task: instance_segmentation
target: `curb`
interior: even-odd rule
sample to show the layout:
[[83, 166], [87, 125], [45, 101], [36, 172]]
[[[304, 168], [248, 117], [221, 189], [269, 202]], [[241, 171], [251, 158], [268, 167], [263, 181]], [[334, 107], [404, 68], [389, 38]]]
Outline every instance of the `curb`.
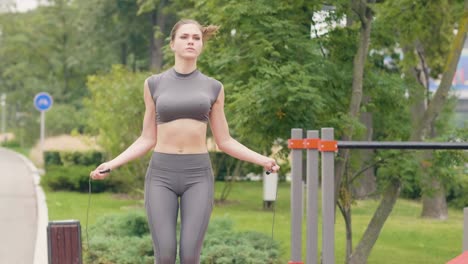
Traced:
[[45, 194], [40, 184], [40, 172], [30, 160], [20, 153], [14, 152], [24, 161], [29, 168], [33, 176], [35, 188], [36, 201], [37, 211], [37, 229], [35, 246], [33, 264], [48, 264], [47, 236], [46, 231], [47, 231], [48, 219], [48, 211]]

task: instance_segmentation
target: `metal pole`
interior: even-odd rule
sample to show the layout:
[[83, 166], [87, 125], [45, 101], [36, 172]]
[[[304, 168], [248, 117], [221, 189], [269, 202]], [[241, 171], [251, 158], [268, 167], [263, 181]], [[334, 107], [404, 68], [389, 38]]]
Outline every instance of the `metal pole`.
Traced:
[[[302, 228], [303, 206], [303, 199], [302, 190], [303, 186], [302, 181], [302, 149], [292, 149], [291, 152], [292, 159], [291, 174], [291, 243], [291, 259], [290, 263], [301, 263], [302, 253]], [[291, 139], [303, 139], [303, 130], [297, 128], [291, 130]]]
[[468, 207], [465, 207], [464, 210], [464, 221], [463, 238], [463, 252], [468, 250]]
[[44, 145], [45, 127], [45, 111], [41, 111], [40, 122], [40, 143], [41, 155], [43, 155], [44, 149]]
[[[307, 251], [306, 262], [308, 264], [316, 264], [318, 259], [318, 189], [318, 183], [319, 185], [318, 176], [318, 149], [307, 149], [307, 211], [306, 216], [307, 226], [307, 238], [306, 253]], [[319, 134], [317, 130], [308, 130], [307, 133], [307, 138], [318, 138]]]
[[468, 142], [415, 142], [409, 141], [405, 142], [377, 141], [338, 141], [338, 148], [341, 149], [347, 148], [348, 149], [468, 149]]
[[[335, 220], [334, 185], [334, 158], [335, 152], [321, 152], [322, 158], [322, 215], [323, 219], [322, 224], [322, 250], [323, 264], [335, 264], [335, 257], [334, 253], [335, 241], [334, 242], [335, 232], [334, 228]], [[334, 132], [333, 128], [321, 128], [321, 140], [334, 140]]]
[[0, 98], [0, 104], [2, 107], [2, 111], [1, 134], [3, 135], [3, 139], [0, 140], [6, 141], [6, 105], [6, 94], [4, 93], [3, 92]]

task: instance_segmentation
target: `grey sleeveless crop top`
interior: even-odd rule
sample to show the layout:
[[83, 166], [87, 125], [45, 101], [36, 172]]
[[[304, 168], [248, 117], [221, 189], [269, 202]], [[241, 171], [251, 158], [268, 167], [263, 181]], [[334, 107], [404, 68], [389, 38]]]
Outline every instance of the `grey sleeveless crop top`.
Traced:
[[172, 68], [159, 74], [153, 75], [147, 80], [151, 95], [155, 103], [156, 109], [156, 120], [157, 124], [163, 124], [177, 119], [188, 118], [198, 120], [207, 123], [209, 119], [209, 115], [212, 107], [218, 96], [222, 86], [221, 82], [207, 76], [197, 70], [188, 74], [182, 74], [178, 73]]

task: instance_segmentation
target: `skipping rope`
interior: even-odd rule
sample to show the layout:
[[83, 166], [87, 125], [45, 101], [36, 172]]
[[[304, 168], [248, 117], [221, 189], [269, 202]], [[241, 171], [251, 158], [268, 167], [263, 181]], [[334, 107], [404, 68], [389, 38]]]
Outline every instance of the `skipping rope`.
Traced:
[[91, 198], [91, 177], [89, 177], [88, 188], [88, 203], [86, 217], [86, 225], [85, 230], [86, 232], [87, 248], [88, 253], [90, 249], [89, 242], [88, 226], [89, 214]]
[[[87, 250], [89, 253], [90, 248], [89, 239], [88, 229], [89, 215], [91, 199], [92, 188], [91, 181], [91, 177], [89, 177], [88, 182], [88, 203], [86, 215], [86, 223], [85, 227], [87, 246]], [[101, 173], [108, 173], [112, 170], [109, 169], [107, 169], [103, 171], [98, 172]]]
[[[90, 249], [89, 238], [88, 228], [89, 216], [90, 206], [91, 200], [92, 186], [91, 181], [91, 177], [89, 177], [88, 184], [88, 203], [86, 215], [86, 222], [85, 227], [86, 237], [87, 249], [88, 253]], [[274, 239], [274, 227], [275, 223], [276, 207], [278, 192], [278, 185], [275, 192], [275, 203], [273, 203], [273, 211], [272, 222], [272, 226], [271, 235], [273, 241]], [[107, 173], [111, 171], [109, 170], [105, 170], [107, 171], [102, 171], [99, 173]], [[272, 171], [267, 171], [266, 174], [268, 175], [272, 173]]]

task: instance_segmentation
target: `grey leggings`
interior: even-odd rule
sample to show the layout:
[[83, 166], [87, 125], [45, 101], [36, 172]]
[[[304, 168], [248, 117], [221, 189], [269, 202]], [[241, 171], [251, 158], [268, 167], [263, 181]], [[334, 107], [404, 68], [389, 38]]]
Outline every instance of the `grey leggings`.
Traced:
[[181, 217], [180, 246], [179, 255], [181, 264], [198, 264], [203, 241], [213, 206], [213, 177], [209, 153], [197, 154], [170, 154], [153, 152], [145, 180], [145, 205], [155, 253], [155, 260], [157, 264], [175, 264], [177, 248], [176, 229], [179, 205]]

